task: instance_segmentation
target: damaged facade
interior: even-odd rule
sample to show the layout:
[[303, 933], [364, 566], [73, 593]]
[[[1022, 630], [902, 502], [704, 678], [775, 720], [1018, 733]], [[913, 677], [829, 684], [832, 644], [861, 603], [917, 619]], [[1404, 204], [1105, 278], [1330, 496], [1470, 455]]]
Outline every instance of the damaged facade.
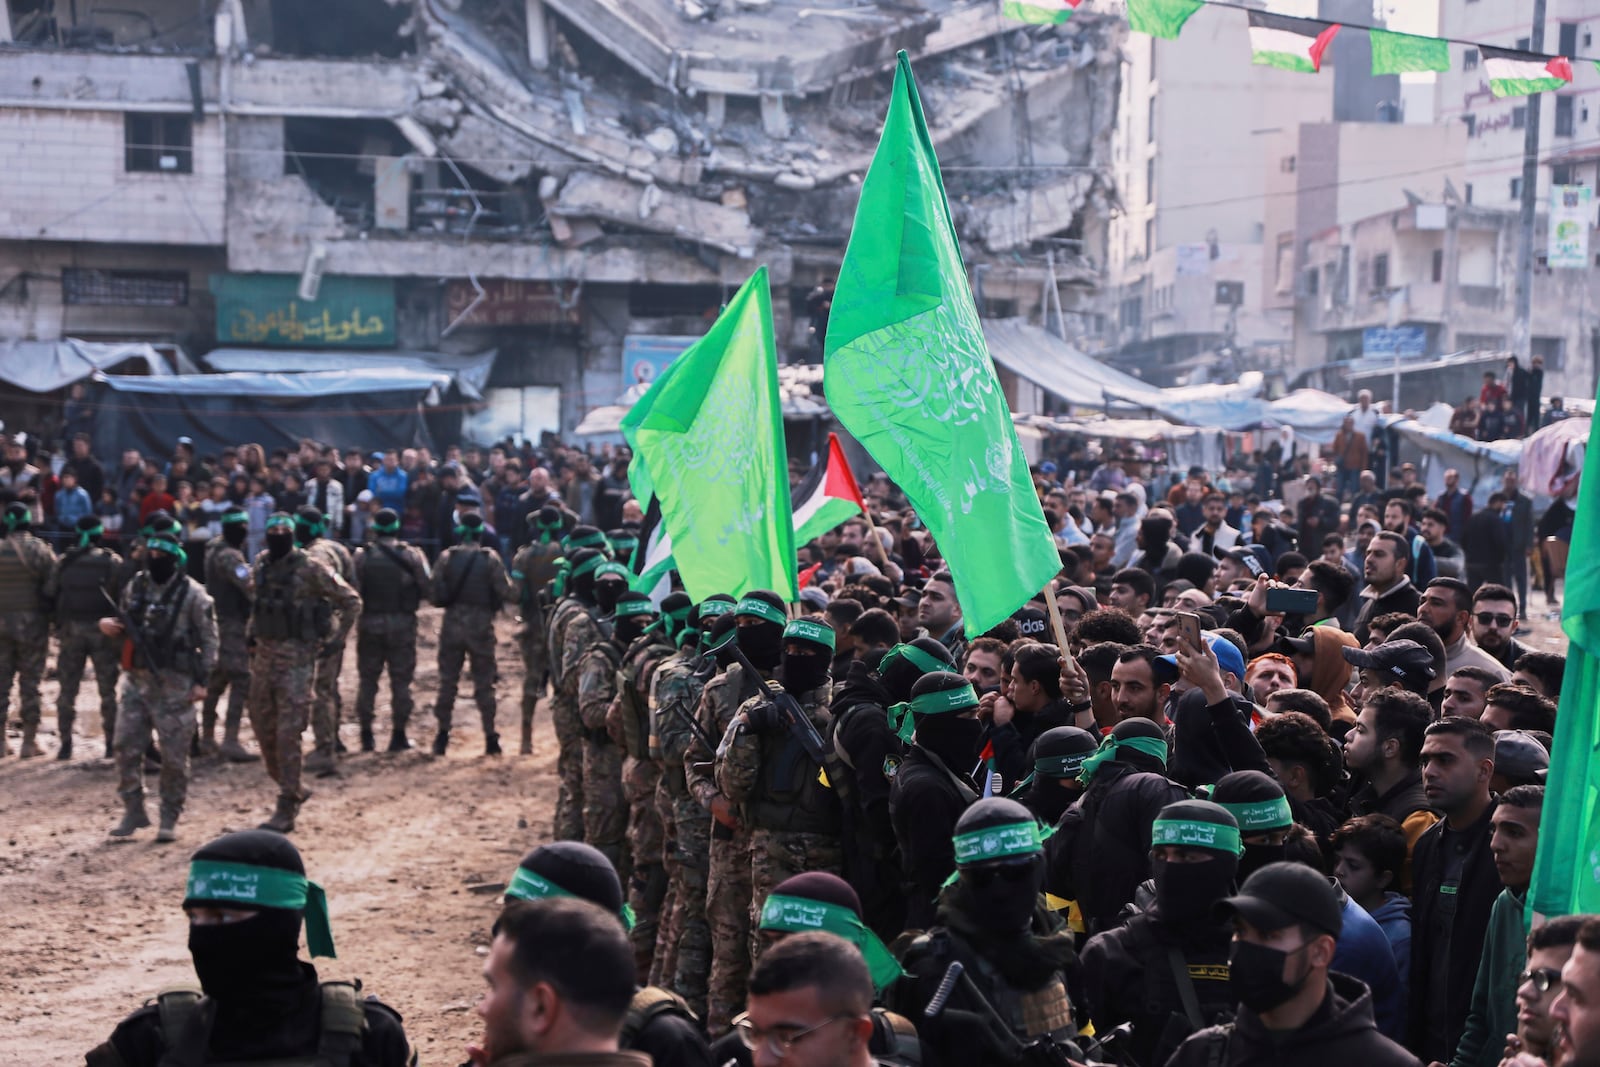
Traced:
[[564, 432], [635, 380], [638, 338], [699, 335], [725, 298], [760, 264], [771, 268], [777, 331], [790, 359], [814, 358], [819, 288], [830, 284], [844, 251], [860, 183], [875, 148], [898, 48], [911, 52], [980, 310], [995, 317], [1059, 318], [1069, 334], [1093, 318], [1105, 263], [1124, 22], [1109, 2], [1089, 0], [1061, 27], [1020, 27], [1001, 18], [995, 0], [923, 0], [918, 5], [860, 7], [824, 0], [378, 0], [126, 0], [113, 16], [62, 0], [0, 0], [0, 155], [9, 179], [0, 195], [0, 337], [174, 340], [198, 355], [216, 346], [500, 351], [490, 391], [555, 412]]

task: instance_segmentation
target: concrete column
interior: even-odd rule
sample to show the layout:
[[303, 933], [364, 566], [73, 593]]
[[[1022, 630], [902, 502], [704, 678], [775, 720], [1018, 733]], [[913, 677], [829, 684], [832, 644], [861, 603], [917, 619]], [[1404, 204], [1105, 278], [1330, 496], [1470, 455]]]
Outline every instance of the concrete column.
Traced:
[[533, 67], [540, 70], [548, 69], [550, 61], [549, 25], [547, 19], [543, 0], [525, 0], [528, 58]]
[[708, 93], [706, 99], [706, 124], [709, 129], [718, 130], [722, 128], [725, 122], [726, 112], [726, 95], [721, 93]]
[[771, 93], [763, 93], [760, 98], [760, 107], [763, 125], [766, 134], [774, 139], [783, 140], [789, 138], [790, 126], [786, 114], [784, 101], [781, 94]]

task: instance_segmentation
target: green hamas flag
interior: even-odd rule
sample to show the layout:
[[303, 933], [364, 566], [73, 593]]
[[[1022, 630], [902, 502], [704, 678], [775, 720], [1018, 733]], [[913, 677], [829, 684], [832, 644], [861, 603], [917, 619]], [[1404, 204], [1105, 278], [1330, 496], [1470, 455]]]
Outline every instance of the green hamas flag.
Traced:
[[1204, 6], [1203, 0], [1128, 0], [1127, 8], [1130, 27], [1133, 31], [1168, 39], [1178, 39], [1182, 28], [1191, 16]]
[[1372, 54], [1371, 73], [1375, 75], [1450, 70], [1449, 42], [1436, 38], [1391, 32], [1373, 28], [1368, 31]]
[[936, 541], [953, 575], [967, 634], [983, 634], [1046, 585], [1060, 569], [1059, 556], [1031, 483], [1029, 472], [986, 347], [960, 254], [938, 166], [906, 54], [901, 51], [883, 134], [863, 185], [855, 221], [834, 294], [825, 348], [823, 385], [836, 418], [903, 489]]
[[1592, 519], [1600, 511], [1600, 426], [1598, 421], [1591, 428], [1575, 514], [1592, 518], [1575, 522], [1569, 554], [1562, 627], [1570, 641], [1556, 722], [1546, 797], [1540, 824], [1529, 902], [1531, 915], [1549, 918], [1571, 914], [1600, 912], [1600, 749], [1600, 528]]
[[791, 601], [798, 598], [793, 524], [767, 273], [764, 266], [742, 287], [705, 336], [680, 355], [622, 420], [622, 431], [636, 453], [632, 468], [640, 467], [660, 506], [663, 526], [686, 591], [697, 601], [718, 593], [740, 595], [752, 589], [773, 589]]

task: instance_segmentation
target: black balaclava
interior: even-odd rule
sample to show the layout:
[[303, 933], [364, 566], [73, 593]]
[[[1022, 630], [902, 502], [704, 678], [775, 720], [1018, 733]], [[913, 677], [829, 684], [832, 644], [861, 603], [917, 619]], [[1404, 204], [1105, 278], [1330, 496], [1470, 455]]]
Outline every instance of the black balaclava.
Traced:
[[[739, 627], [737, 639], [740, 650], [759, 671], [772, 671], [778, 667], [782, 654], [784, 624], [749, 614], [739, 615], [735, 617], [752, 621]], [[780, 595], [768, 590], [755, 590], [746, 594], [745, 598], [760, 601], [770, 606], [780, 615], [786, 614], [786, 606]]]
[[6, 505], [3, 515], [3, 523], [7, 533], [19, 530], [27, 531], [31, 526], [31, 512], [27, 505], [18, 500]]
[[594, 585], [594, 597], [596, 605], [606, 614], [612, 614], [622, 596], [628, 592], [628, 582], [625, 577], [615, 574], [597, 575]]
[[[538, 847], [524, 857], [518, 867], [532, 872], [566, 893], [591, 902], [613, 914], [621, 914], [625, 901], [623, 887], [615, 869], [609, 860], [594, 847], [575, 841], [559, 841]], [[507, 900], [519, 898], [508, 896]]]
[[[626, 650], [650, 628], [657, 618], [657, 613], [647, 596], [641, 593], [626, 592], [614, 607], [614, 640], [619, 648]], [[682, 597], [686, 603], [688, 597]]]
[[304, 505], [296, 510], [294, 518], [294, 536], [297, 543], [303, 546], [311, 544], [324, 533], [324, 516], [320, 509], [312, 505]]
[[294, 546], [293, 520], [285, 513], [274, 513], [267, 522], [265, 533], [265, 542], [269, 555], [276, 560], [285, 558]]
[[736, 662], [732, 647], [736, 644], [736, 637], [730, 637], [725, 645], [717, 647], [722, 638], [733, 633], [737, 625], [735, 617], [729, 613], [716, 617], [706, 635], [705, 646], [716, 649], [711, 654], [717, 665], [724, 669]]
[[[1014, 936], [1030, 929], [1043, 884], [1044, 866], [1042, 851], [958, 867], [962, 894], [971, 907], [965, 909], [974, 925], [997, 936]], [[1015, 801], [999, 797], [988, 797], [975, 802], [958, 819], [955, 828], [956, 838], [993, 828], [1036, 825], [1032, 813]]]
[[572, 569], [572, 575], [568, 587], [574, 596], [580, 603], [590, 606], [595, 605], [594, 561], [601, 558], [602, 554], [597, 548], [580, 548], [571, 553], [569, 559]]
[[808, 620], [797, 620], [785, 628], [781, 658], [777, 678], [787, 693], [796, 696], [816, 690], [828, 685], [834, 647], [824, 642], [832, 636], [833, 630], [825, 623]]
[[[231, 1002], [294, 988], [304, 981], [306, 972], [298, 958], [298, 944], [303, 915], [302, 911], [262, 907], [256, 916], [240, 922], [206, 926], [191, 925], [188, 943], [196, 973], [205, 994], [217, 1000], [225, 1012]], [[285, 870], [303, 876], [306, 870], [298, 852], [285, 836], [271, 831], [249, 830], [225, 835], [197, 850], [192, 859], [239, 863]], [[198, 906], [209, 902], [194, 901]]]
[[[1283, 787], [1268, 774], [1254, 770], [1234, 771], [1222, 777], [1212, 791], [1211, 800], [1237, 813], [1241, 804], [1261, 809], [1276, 808], [1280, 815], [1275, 819], [1258, 820], [1247, 818], [1238, 819], [1242, 837], [1285, 829], [1292, 823]], [[1268, 864], [1286, 860], [1286, 845], [1246, 844], [1238, 871], [1238, 880], [1242, 883], [1254, 871]]]
[[163, 585], [170, 581], [178, 569], [179, 561], [177, 557], [164, 550], [153, 550], [147, 552], [145, 561], [147, 570], [151, 576], [158, 584]]
[[[878, 667], [879, 678], [892, 704], [909, 701], [914, 684], [928, 672], [926, 665], [919, 665], [914, 658], [903, 650], [897, 654], [885, 657]], [[939, 641], [929, 636], [909, 641], [908, 646], [943, 665], [937, 669], [956, 672], [957, 668], [948, 649]]]
[[1196, 843], [1204, 834], [1184, 833], [1177, 827], [1171, 827], [1174, 835], [1182, 837], [1184, 845], [1212, 853], [1214, 858], [1204, 863], [1169, 863], [1158, 860], [1151, 864], [1156, 891], [1156, 912], [1163, 922], [1182, 925], [1197, 923], [1210, 926], [1213, 906], [1231, 892], [1239, 866], [1239, 857], [1230, 844], [1237, 832], [1237, 822], [1229, 812], [1218, 804], [1201, 800], [1186, 800], [1167, 805], [1158, 816], [1154, 833], [1157, 844], [1169, 843], [1162, 840], [1163, 824], [1197, 824], [1227, 828], [1219, 831], [1219, 839], [1208, 845]]
[[592, 548], [608, 559], [612, 558], [610, 544], [598, 528], [588, 525], [576, 525], [563, 541], [563, 545], [568, 551], [568, 556], [573, 556], [579, 549]]
[[[1072, 726], [1061, 726], [1045, 731], [1035, 740], [1032, 752], [1033, 768], [1025, 802], [1036, 815], [1049, 825], [1055, 825], [1068, 808], [1083, 793], [1083, 786], [1077, 782], [1074, 767], [1080, 767], [1083, 760], [1098, 749], [1098, 741], [1088, 731]], [[1064, 779], [1074, 781], [1073, 785], [1064, 787], [1058, 783]]]
[[223, 514], [221, 521], [221, 533], [225, 543], [234, 548], [238, 549], [243, 547], [249, 536], [248, 514], [241, 509], [233, 508]]
[[[961, 774], [969, 771], [977, 757], [984, 726], [975, 716], [970, 716], [961, 711], [945, 711], [933, 714], [920, 714], [913, 711], [916, 744], [937, 756], [951, 770]], [[970, 683], [961, 675], [950, 672], [932, 672], [919, 679], [912, 688], [912, 703], [924, 695], [955, 691], [971, 691]], [[974, 693], [973, 710], [977, 709]]]

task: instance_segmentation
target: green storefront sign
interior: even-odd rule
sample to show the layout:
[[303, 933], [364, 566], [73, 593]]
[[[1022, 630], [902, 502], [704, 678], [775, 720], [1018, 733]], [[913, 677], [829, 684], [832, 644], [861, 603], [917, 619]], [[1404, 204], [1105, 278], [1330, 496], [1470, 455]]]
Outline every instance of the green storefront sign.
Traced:
[[395, 344], [395, 300], [393, 279], [342, 277], [323, 277], [315, 301], [302, 301], [297, 294], [300, 279], [294, 275], [227, 275], [213, 275], [209, 282], [216, 301], [218, 342], [227, 345], [384, 348]]

